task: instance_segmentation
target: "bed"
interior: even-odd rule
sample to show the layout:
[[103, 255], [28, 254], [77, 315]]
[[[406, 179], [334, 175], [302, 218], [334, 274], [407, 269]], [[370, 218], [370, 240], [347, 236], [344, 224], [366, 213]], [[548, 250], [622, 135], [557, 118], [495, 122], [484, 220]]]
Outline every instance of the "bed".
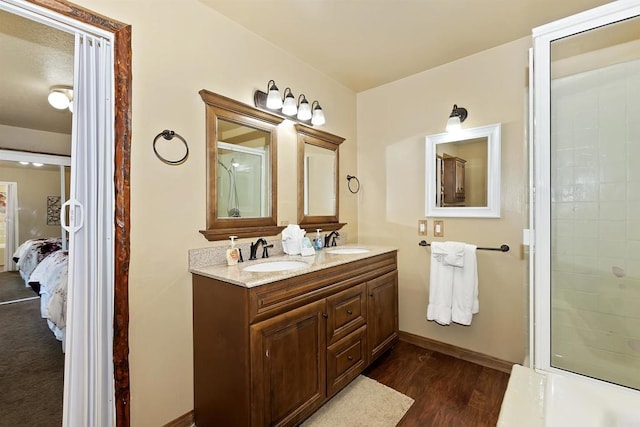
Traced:
[[16, 250], [13, 256], [20, 274], [26, 285], [32, 288], [40, 297], [41, 307], [40, 311], [42, 318], [46, 320], [49, 327], [57, 339], [64, 342], [64, 336], [66, 324], [66, 304], [68, 273], [68, 251], [61, 249], [61, 238], [44, 238], [27, 240]]
[[29, 280], [29, 285], [33, 288], [39, 290], [41, 305], [41, 317], [47, 321], [49, 327], [59, 341], [63, 341], [66, 324], [66, 308], [68, 276], [68, 251], [64, 250], [58, 250], [46, 256], [36, 267], [32, 273]]
[[30, 239], [21, 244], [13, 254], [13, 259], [17, 266], [20, 274], [26, 285], [28, 285], [31, 274], [39, 263], [48, 255], [62, 248], [61, 239], [60, 237], [56, 237], [52, 238], [48, 238]]

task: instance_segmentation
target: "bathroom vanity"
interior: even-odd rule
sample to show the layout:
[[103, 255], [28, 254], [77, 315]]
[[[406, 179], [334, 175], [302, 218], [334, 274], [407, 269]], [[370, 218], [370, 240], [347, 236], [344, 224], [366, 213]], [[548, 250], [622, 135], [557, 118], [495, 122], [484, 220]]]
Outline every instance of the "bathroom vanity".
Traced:
[[247, 272], [248, 262], [231, 267], [223, 266], [191, 268], [193, 280], [194, 406], [196, 426], [228, 425], [239, 426], [293, 426], [299, 424], [358, 375], [371, 363], [394, 344], [398, 335], [398, 293], [396, 249], [368, 248], [366, 252], [345, 253], [337, 254], [325, 249], [313, 257], [274, 257], [263, 261], [270, 262], [295, 260], [307, 262], [308, 266], [294, 270], [268, 272]]

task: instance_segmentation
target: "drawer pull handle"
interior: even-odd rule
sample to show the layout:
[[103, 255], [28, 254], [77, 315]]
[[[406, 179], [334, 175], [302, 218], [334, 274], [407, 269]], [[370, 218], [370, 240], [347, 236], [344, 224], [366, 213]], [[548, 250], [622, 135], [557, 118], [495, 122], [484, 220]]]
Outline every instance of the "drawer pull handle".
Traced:
[[353, 313], [352, 310], [347, 310], [347, 314], [350, 315], [354, 314]]
[[326, 319], [327, 317], [328, 319], [328, 314], [326, 313], [322, 313], [322, 317]]
[[353, 360], [353, 356], [349, 355], [351, 356], [348, 356], [348, 360], [351, 361]]

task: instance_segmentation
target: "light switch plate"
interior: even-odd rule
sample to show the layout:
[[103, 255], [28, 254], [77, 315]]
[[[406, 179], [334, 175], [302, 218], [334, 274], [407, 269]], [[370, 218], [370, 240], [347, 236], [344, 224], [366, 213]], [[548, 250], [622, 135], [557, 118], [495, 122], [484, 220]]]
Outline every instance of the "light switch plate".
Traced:
[[434, 225], [434, 236], [437, 237], [444, 237], [444, 221], [440, 220], [433, 221]]
[[419, 220], [418, 225], [418, 235], [422, 236], [426, 236], [427, 234], [427, 221], [426, 219], [424, 220]]

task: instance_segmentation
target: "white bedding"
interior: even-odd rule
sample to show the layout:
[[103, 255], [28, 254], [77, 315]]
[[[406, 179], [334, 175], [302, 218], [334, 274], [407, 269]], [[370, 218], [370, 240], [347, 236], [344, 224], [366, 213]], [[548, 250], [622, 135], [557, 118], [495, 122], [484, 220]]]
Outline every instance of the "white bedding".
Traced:
[[19, 270], [21, 276], [27, 285], [30, 279], [32, 273], [40, 262], [48, 255], [53, 252], [61, 249], [61, 238], [30, 239], [20, 245], [13, 255], [14, 260]]
[[64, 330], [66, 326], [66, 308], [68, 276], [68, 251], [59, 250], [50, 254], [41, 261], [33, 271], [28, 282], [38, 282], [40, 285], [41, 309], [41, 316], [48, 321], [49, 327], [54, 333], [57, 339], [62, 341], [64, 336]]

